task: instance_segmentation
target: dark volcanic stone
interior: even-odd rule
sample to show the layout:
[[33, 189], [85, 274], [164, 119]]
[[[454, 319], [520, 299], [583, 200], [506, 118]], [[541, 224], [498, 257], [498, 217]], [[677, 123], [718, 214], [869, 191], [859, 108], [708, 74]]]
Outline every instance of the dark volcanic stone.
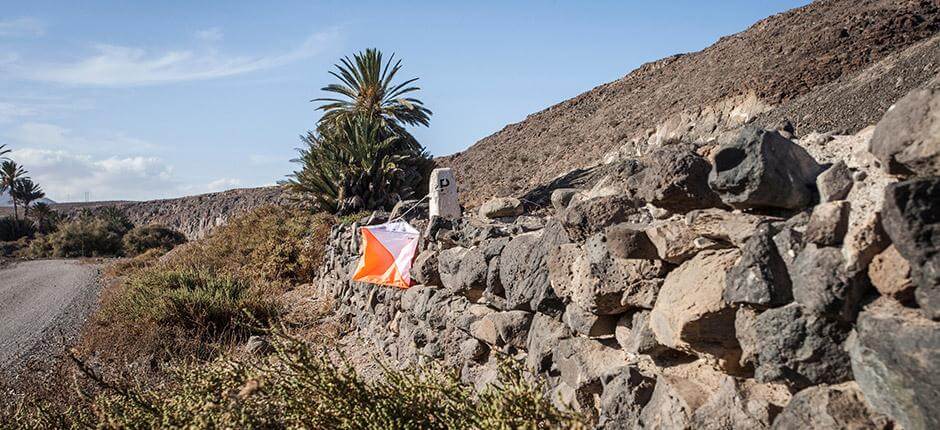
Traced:
[[707, 160], [686, 148], [671, 145], [656, 149], [644, 157], [643, 164], [648, 167], [628, 179], [628, 186], [633, 192], [635, 196], [658, 207], [677, 213], [683, 213], [693, 210], [724, 206], [717, 194], [708, 187], [708, 177], [711, 167]]
[[759, 227], [757, 232], [747, 240], [741, 249], [742, 255], [738, 262], [730, 269], [726, 277], [726, 284], [723, 298], [730, 303], [744, 303], [768, 306], [782, 305], [792, 301], [792, 286], [785, 262], [781, 257], [772, 238], [772, 231], [769, 225], [764, 224]]
[[507, 308], [544, 312], [560, 315], [564, 307], [549, 283], [547, 261], [549, 252], [554, 248], [570, 241], [564, 228], [557, 221], [551, 221], [542, 231], [515, 236], [503, 249], [499, 261], [499, 277], [506, 293]]
[[852, 378], [848, 354], [843, 348], [843, 343], [848, 336], [850, 325], [807, 312], [798, 303], [792, 303], [786, 306], [768, 310], [758, 316], [754, 324], [754, 340], [757, 344], [752, 347], [743, 347], [756, 352], [755, 378], [762, 382], [784, 382], [788, 385], [797, 388], [802, 388], [823, 383], [839, 383]]
[[892, 174], [925, 176], [940, 175], [940, 88], [926, 88], [912, 91], [895, 104], [895, 107], [886, 113], [878, 124], [870, 142], [870, 151], [880, 160], [887, 171]]
[[847, 343], [855, 378], [870, 404], [877, 410], [891, 417], [907, 430], [930, 429], [940, 428], [940, 373], [940, 323], [927, 319], [916, 310], [904, 308], [891, 299], [881, 299], [865, 309], [860, 315], [853, 335]]
[[919, 305], [926, 310], [929, 316], [934, 319], [940, 319], [940, 176], [914, 179], [890, 185], [886, 188], [884, 208], [882, 212], [882, 224], [899, 253], [910, 262], [913, 278], [918, 285], [915, 295]]
[[625, 367], [612, 379], [606, 383], [600, 400], [601, 406], [601, 412], [598, 423], [598, 428], [608, 430], [628, 430], [636, 428], [643, 408], [650, 401], [655, 385], [655, 379], [645, 376], [636, 367]]
[[713, 167], [709, 177], [709, 184], [721, 197], [726, 204], [738, 209], [765, 208], [799, 209], [813, 204], [817, 199], [815, 185], [817, 176], [824, 170], [806, 150], [776, 132], [750, 127], [746, 127], [736, 141], [721, 147], [715, 154]]
[[777, 417], [773, 424], [773, 430], [836, 429], [879, 430], [889, 430], [894, 428], [893, 424], [890, 419], [874, 411], [866, 402], [865, 397], [854, 382], [847, 382], [839, 385], [822, 385], [805, 389], [796, 394]]
[[830, 247], [818, 247], [813, 244], [807, 244], [794, 263], [794, 268], [791, 273], [794, 299], [808, 311], [821, 314], [848, 322], [854, 321], [864, 295], [870, 286], [865, 271], [852, 272], [845, 268], [845, 261], [840, 248]]

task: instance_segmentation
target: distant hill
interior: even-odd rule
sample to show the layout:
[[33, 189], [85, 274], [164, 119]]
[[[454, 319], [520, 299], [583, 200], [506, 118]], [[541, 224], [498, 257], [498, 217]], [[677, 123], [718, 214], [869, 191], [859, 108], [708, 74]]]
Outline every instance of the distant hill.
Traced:
[[540, 111], [483, 139], [465, 151], [438, 159], [439, 164], [455, 168], [462, 201], [474, 207], [494, 195], [521, 195], [573, 169], [588, 167], [615, 149], [635, 155], [670, 138], [697, 141], [717, 139], [748, 122], [771, 126], [788, 118], [799, 133], [835, 131], [853, 132], [877, 121], [891, 104], [912, 89], [930, 80], [940, 72], [940, 2], [927, 0], [823, 0], [760, 21], [741, 33], [727, 36], [702, 51], [674, 56], [643, 65], [622, 78]]
[[[13, 202], [8, 192], [3, 192], [5, 193], [0, 193], [0, 207], [13, 207]], [[45, 198], [41, 199], [36, 202], [43, 202], [49, 204], [56, 204], [53, 200]]]

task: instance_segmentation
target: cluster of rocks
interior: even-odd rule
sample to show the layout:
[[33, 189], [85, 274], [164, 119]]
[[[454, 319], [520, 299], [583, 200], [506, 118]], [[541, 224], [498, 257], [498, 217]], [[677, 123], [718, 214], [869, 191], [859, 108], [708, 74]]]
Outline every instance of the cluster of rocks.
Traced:
[[411, 276], [419, 284], [404, 290], [349, 282], [358, 257], [358, 224], [335, 226], [318, 285], [337, 299], [337, 314], [349, 321], [358, 334], [403, 366], [435, 360], [460, 369], [463, 379], [479, 388], [499, 383], [500, 361], [514, 358], [544, 382], [554, 402], [593, 415], [599, 428], [884, 428], [926, 429], [940, 426], [940, 277], [940, 90], [917, 90], [897, 103], [876, 126], [850, 136], [811, 134], [798, 139], [786, 123], [777, 130], [746, 128], [731, 143], [666, 144], [638, 158], [612, 160], [620, 166], [590, 189], [557, 189], [550, 198], [553, 208], [542, 216], [527, 215], [521, 201], [502, 197], [480, 207], [479, 216], [453, 220], [412, 221], [425, 232]]

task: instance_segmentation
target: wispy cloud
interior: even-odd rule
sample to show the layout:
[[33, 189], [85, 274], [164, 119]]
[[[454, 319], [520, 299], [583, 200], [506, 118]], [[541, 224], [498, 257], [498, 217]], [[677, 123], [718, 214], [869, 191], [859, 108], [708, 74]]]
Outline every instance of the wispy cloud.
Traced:
[[11, 155], [18, 161], [29, 168], [30, 174], [44, 189], [51, 198], [58, 201], [83, 199], [87, 192], [92, 200], [131, 199], [142, 199], [154, 197], [154, 190], [165, 190], [167, 195], [173, 195], [179, 187], [173, 176], [173, 168], [159, 158], [141, 156], [97, 158], [86, 154], [77, 154], [72, 151], [27, 148], [14, 151]]
[[33, 148], [53, 150], [82, 150], [87, 152], [93, 147], [95, 153], [108, 155], [148, 152], [160, 147], [145, 140], [130, 136], [122, 132], [102, 131], [87, 136], [73, 132], [71, 129], [54, 124], [39, 122], [24, 122], [6, 132], [3, 136], [18, 148]]
[[9, 102], [0, 101], [0, 124], [6, 123], [24, 117], [32, 116], [37, 114], [36, 108], [31, 107]]
[[23, 17], [23, 18], [0, 20], [0, 37], [12, 37], [35, 36], [42, 36], [45, 32], [45, 24], [35, 18]]
[[205, 42], [212, 43], [221, 41], [224, 37], [222, 30], [218, 27], [210, 28], [198, 31], [195, 34], [196, 39]]
[[140, 86], [199, 80], [222, 78], [280, 66], [316, 55], [337, 38], [336, 31], [314, 33], [297, 48], [280, 54], [256, 56], [229, 56], [220, 54], [213, 49], [195, 50], [177, 50], [154, 54], [142, 48], [103, 44], [95, 45], [93, 55], [74, 62], [34, 64], [26, 64], [16, 61], [6, 67], [12, 75], [23, 79], [73, 85], [104, 86], [113, 87]]

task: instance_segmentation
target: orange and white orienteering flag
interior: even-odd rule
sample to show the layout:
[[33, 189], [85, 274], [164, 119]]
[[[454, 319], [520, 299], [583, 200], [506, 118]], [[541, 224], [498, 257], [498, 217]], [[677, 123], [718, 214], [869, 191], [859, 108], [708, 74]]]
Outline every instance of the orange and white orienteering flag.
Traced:
[[410, 271], [417, 249], [419, 237], [419, 232], [413, 227], [402, 220], [381, 225], [362, 227], [361, 232], [363, 247], [362, 255], [352, 279], [358, 281], [404, 288], [410, 287], [412, 283], [410, 275]]

